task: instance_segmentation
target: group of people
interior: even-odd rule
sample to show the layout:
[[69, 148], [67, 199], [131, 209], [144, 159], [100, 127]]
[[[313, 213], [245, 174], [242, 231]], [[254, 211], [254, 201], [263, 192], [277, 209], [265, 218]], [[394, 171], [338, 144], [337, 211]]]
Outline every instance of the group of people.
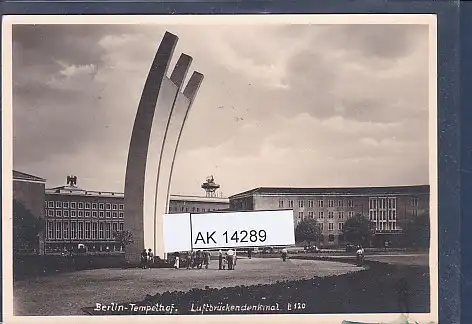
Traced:
[[141, 268], [145, 269], [147, 268], [154, 263], [154, 256], [152, 252], [152, 249], [147, 249], [149, 250], [144, 249], [141, 254]]
[[237, 257], [236, 252], [237, 251], [230, 248], [225, 254], [222, 250], [219, 250], [218, 254], [219, 260], [219, 270], [223, 270], [227, 269], [230, 270], [234, 270], [237, 262]]

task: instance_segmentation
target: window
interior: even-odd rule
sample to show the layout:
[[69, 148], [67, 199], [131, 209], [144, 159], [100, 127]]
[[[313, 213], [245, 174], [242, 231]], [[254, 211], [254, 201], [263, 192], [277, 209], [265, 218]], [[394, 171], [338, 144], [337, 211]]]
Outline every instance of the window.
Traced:
[[113, 223], [112, 226], [112, 233], [116, 233], [118, 230], [118, 223]]
[[111, 237], [111, 223], [106, 223], [106, 239], [110, 239]]
[[85, 217], [90, 218], [91, 214], [91, 211], [90, 210], [86, 210], [85, 213]]
[[411, 202], [411, 206], [413, 207], [417, 207], [419, 202], [419, 199], [417, 198], [412, 198]]
[[337, 203], [338, 208], [339, 207], [343, 207], [344, 205], [344, 201], [342, 200], [338, 200]]
[[113, 213], [112, 211], [112, 216], [113, 218], [117, 218], [117, 213], [115, 210]]
[[322, 219], [324, 218], [324, 213], [325, 212], [321, 211], [319, 213], [319, 218]]
[[320, 226], [321, 231], [323, 231], [324, 227], [324, 224], [322, 223], [319, 224]]
[[304, 213], [303, 212], [299, 212], [299, 216], [298, 216], [300, 220], [302, 220], [304, 215]]
[[62, 223], [59, 221], [55, 223], [56, 231], [56, 239], [61, 239], [62, 235]]
[[113, 204], [112, 208], [113, 206], [113, 210], [117, 210], [118, 208], [117, 204]]
[[354, 216], [354, 212], [353, 211], [349, 211], [348, 213], [348, 217], [350, 218]]
[[87, 202], [86, 204], [85, 202], [85, 209], [90, 209], [91, 207], [91, 203]]
[[83, 209], [84, 207], [84, 203], [83, 202], [79, 202], [78, 205], [78, 209]]
[[49, 209], [48, 212], [48, 216], [50, 217], [54, 217], [54, 210]]
[[314, 206], [314, 201], [313, 200], [309, 200], [308, 202], [308, 206], [309, 208], [313, 208]]
[[299, 208], [303, 208], [304, 206], [304, 201], [303, 200], [299, 200]]
[[84, 229], [84, 224], [83, 222], [79, 222], [78, 225], [78, 239], [83, 239]]
[[99, 211], [99, 218], [104, 218], [104, 211]]
[[278, 207], [279, 208], [284, 208], [284, 201], [283, 200], [279, 200]]
[[334, 207], [334, 200], [328, 200], [328, 207]]
[[75, 222], [71, 222], [71, 224], [70, 235], [71, 239], [76, 239], [77, 231], [77, 223]]
[[63, 207], [64, 209], [68, 209], [69, 207], [69, 202], [63, 202]]
[[63, 238], [65, 239], [69, 239], [69, 222], [67, 221], [68, 222], [63, 222]]
[[56, 210], [56, 217], [62, 217], [62, 210]]
[[329, 240], [328, 238], [329, 242], [334, 242], [335, 238], [334, 235], [330, 234], [332, 235], [329, 235]]
[[109, 210], [111, 209], [111, 204], [109, 203], [106, 204], [106, 209]]
[[77, 213], [76, 210], [71, 210], [70, 213], [71, 218], [72, 217], [76, 217], [77, 216], [76, 213]]
[[64, 210], [63, 213], [63, 217], [69, 217], [69, 210]]
[[192, 212], [195, 212], [195, 207], [192, 207]]
[[78, 213], [78, 217], [83, 217], [84, 216], [84, 212], [81, 210], [79, 210]]
[[95, 222], [93, 222], [92, 225], [92, 239], [97, 239], [98, 231], [98, 224]]
[[328, 230], [331, 231], [334, 229], [334, 223], [328, 223]]
[[184, 206], [180, 207], [180, 211], [183, 212], [184, 211], [184, 207], [182, 207]]
[[314, 218], [314, 213], [315, 212], [312, 211], [308, 212], [309, 219], [310, 218]]
[[120, 223], [119, 226], [120, 231], [123, 231], [124, 229], [124, 223]]
[[324, 206], [324, 201], [323, 200], [319, 200], [318, 202], [318, 206], [321, 208], [325, 207]]
[[62, 208], [62, 202], [60, 201], [56, 201], [56, 208]]
[[47, 226], [47, 238], [50, 239], [54, 239], [54, 225], [53, 221], [48, 221]]
[[354, 208], [354, 204], [352, 199], [349, 199], [348, 202], [348, 207], [352, 208], [353, 206]]
[[334, 217], [334, 212], [330, 211], [329, 213], [328, 211], [328, 217], [329, 219], [333, 219]]
[[95, 210], [93, 211], [92, 212], [92, 216], [93, 218], [97, 218], [98, 214], [99, 213]]
[[124, 204], [119, 204], [119, 210], [124, 210]]
[[124, 218], [124, 213], [123, 212], [119, 212], [119, 218]]
[[48, 208], [54, 208], [54, 201], [48, 201]]
[[70, 205], [71, 210], [72, 209], [76, 209], [76, 204], [77, 206], [76, 202], [71, 202]]
[[343, 223], [338, 223], [338, 230], [343, 230]]
[[104, 223], [99, 223], [99, 239], [104, 239]]
[[338, 218], [340, 219], [344, 219], [344, 212], [343, 211], [339, 211], [338, 214]]
[[293, 200], [289, 200], [289, 208], [293, 208], [294, 204], [293, 205]]
[[97, 203], [92, 203], [92, 209], [97, 209]]
[[104, 209], [104, 203], [99, 203], [99, 209], [102, 210]]
[[91, 224], [90, 222], [86, 222], [85, 225], [85, 239], [90, 239], [91, 231]]
[[111, 218], [111, 212], [110, 211], [106, 211], [106, 218]]
[[418, 210], [412, 210], [413, 217], [417, 217], [418, 215]]

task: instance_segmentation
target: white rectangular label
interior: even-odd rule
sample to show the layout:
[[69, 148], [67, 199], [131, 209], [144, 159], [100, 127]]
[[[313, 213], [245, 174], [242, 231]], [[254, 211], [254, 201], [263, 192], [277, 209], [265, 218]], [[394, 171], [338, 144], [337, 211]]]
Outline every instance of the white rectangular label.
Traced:
[[294, 231], [293, 210], [280, 210], [278, 211], [265, 211], [233, 212], [198, 214], [191, 214], [192, 230], [192, 245], [193, 249], [226, 248], [233, 247], [280, 246], [295, 244]]
[[191, 250], [191, 238], [190, 217], [190, 213], [183, 213], [179, 214], [165, 214], [163, 218], [164, 248], [165, 253], [185, 251]]

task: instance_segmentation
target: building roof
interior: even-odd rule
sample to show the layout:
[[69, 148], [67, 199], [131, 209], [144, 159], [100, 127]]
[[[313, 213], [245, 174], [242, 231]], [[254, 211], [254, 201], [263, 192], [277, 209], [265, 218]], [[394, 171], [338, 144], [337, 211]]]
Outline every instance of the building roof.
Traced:
[[177, 201], [199, 202], [216, 203], [224, 203], [229, 204], [229, 200], [228, 198], [214, 197], [198, 196], [182, 195], [170, 195], [170, 200]]
[[46, 194], [66, 195], [83, 196], [108, 197], [113, 197], [120, 198], [124, 197], [123, 193], [116, 192], [96, 191], [85, 190], [75, 186], [65, 185], [67, 186], [62, 186], [51, 188], [46, 189]]
[[344, 187], [322, 188], [305, 188], [283, 187], [261, 187], [253, 189], [230, 196], [229, 199], [233, 199], [255, 195], [280, 195], [284, 194], [293, 195], [355, 195], [378, 194], [428, 194], [430, 190], [430, 185], [416, 185], [414, 186], [402, 186], [380, 187]]
[[46, 179], [41, 178], [37, 176], [14, 170], [13, 171], [13, 180], [33, 181], [38, 182], [46, 182]]

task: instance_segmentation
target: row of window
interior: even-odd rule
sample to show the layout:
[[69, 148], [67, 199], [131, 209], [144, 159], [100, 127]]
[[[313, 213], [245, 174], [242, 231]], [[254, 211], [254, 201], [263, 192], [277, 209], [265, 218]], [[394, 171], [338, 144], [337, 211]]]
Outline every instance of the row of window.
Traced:
[[174, 207], [171, 206], [169, 209], [170, 209], [170, 212], [192, 212], [207, 212], [220, 210], [217, 208], [208, 208], [190, 207], [192, 208], [180, 206], [180, 208], [176, 206]]
[[[328, 200], [327, 202], [327, 206], [330, 207], [344, 207], [344, 200]], [[347, 202], [347, 206], [351, 208], [354, 207], [354, 201], [350, 198]], [[304, 208], [305, 204], [305, 200], [299, 200], [298, 203], [298, 207], [300, 208]], [[308, 200], [308, 208], [314, 208], [314, 200]], [[294, 201], [292, 200], [288, 200], [288, 208], [294, 208]], [[285, 200], [279, 200], [279, 208], [284, 208], [285, 204]], [[318, 200], [318, 207], [323, 208], [324, 208], [324, 200]]]
[[383, 210], [378, 210], [380, 211], [374, 210], [370, 210], [369, 213], [369, 217], [371, 221], [382, 220], [395, 220], [396, 218], [396, 210], [387, 210], [389, 211]]
[[116, 210], [124, 210], [124, 204], [99, 203], [80, 202], [46, 201], [46, 208], [71, 209], [85, 209]]
[[[332, 222], [328, 223], [328, 231], [334, 231], [334, 223], [330, 223]], [[342, 223], [338, 223], [338, 227], [337, 229], [341, 231], [342, 230], [343, 230], [344, 223], [340, 222]], [[324, 229], [324, 224], [322, 223], [320, 223], [321, 231], [325, 230]]]
[[110, 211], [103, 211], [77, 210], [79, 211], [73, 210], [62, 210], [56, 209], [58, 210], [47, 209], [47, 217], [73, 217], [71, 218], [77, 217], [81, 218], [83, 217], [88, 218], [92, 217], [93, 218], [124, 218], [124, 212]]
[[[327, 213], [327, 218], [330, 219], [334, 219], [335, 212], [330, 211], [330, 212]], [[338, 219], [344, 219], [344, 211], [338, 211], [337, 214]], [[323, 219], [325, 214], [323, 211], [319, 211], [318, 214], [318, 218]], [[347, 213], [348, 217], [349, 218], [350, 218], [354, 216], [354, 211], [350, 211]], [[299, 212], [298, 215], [299, 219], [303, 219], [304, 217], [304, 212]], [[308, 217], [310, 218], [314, 218], [314, 212], [310, 211], [308, 213]]]
[[47, 239], [53, 240], [85, 239], [113, 239], [113, 233], [124, 230], [124, 223], [112, 222], [114, 223], [106, 222], [80, 222], [58, 221], [47, 221]]
[[395, 230], [397, 229], [395, 221], [383, 221], [379, 222], [376, 222], [375, 225], [375, 229], [378, 230], [382, 231], [383, 230]]

